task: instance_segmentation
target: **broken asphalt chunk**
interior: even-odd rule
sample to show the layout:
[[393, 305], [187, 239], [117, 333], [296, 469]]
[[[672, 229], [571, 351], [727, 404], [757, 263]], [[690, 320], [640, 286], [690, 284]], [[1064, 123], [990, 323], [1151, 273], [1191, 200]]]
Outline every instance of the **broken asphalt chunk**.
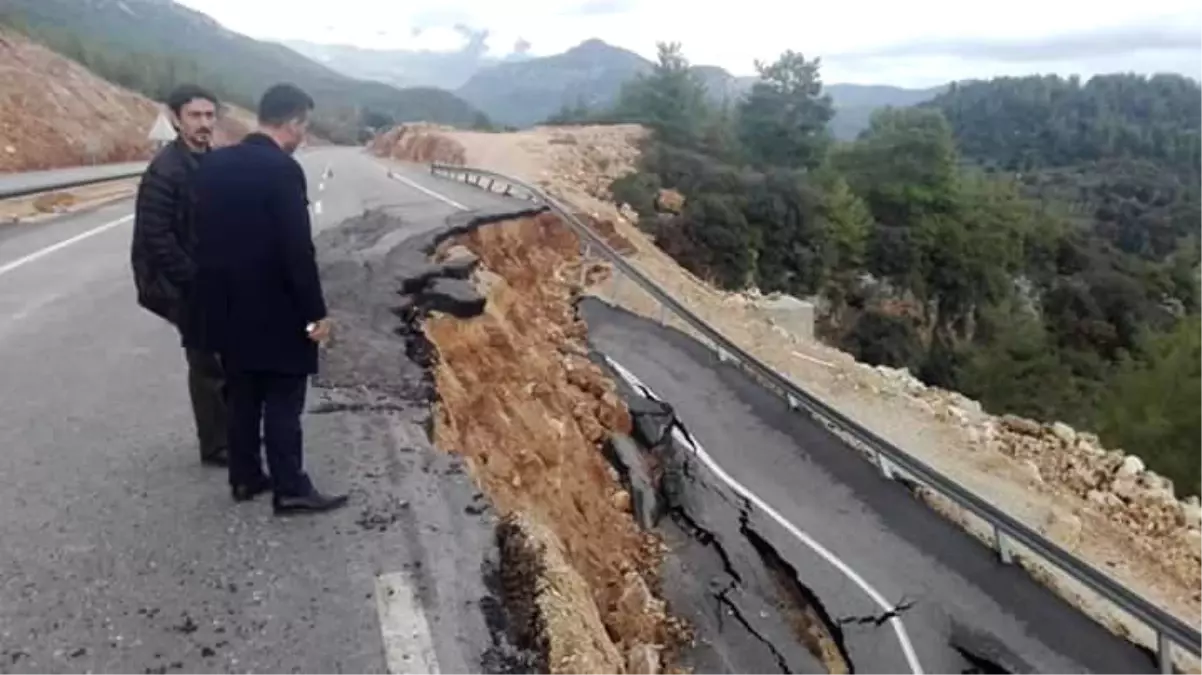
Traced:
[[464, 247], [458, 246], [452, 248], [453, 256], [442, 263], [427, 263], [418, 267], [400, 279], [400, 294], [407, 295], [417, 293], [430, 287], [439, 278], [462, 279], [468, 279], [479, 263], [479, 258]]
[[471, 318], [482, 313], [485, 306], [486, 300], [477, 293], [470, 282], [461, 279], [437, 278], [420, 294], [421, 304], [428, 309], [443, 312], [459, 318]]
[[634, 440], [623, 434], [614, 433], [610, 435], [605, 446], [605, 452], [608, 459], [618, 472], [624, 485], [631, 495], [631, 507], [636, 520], [643, 529], [652, 529], [658, 523], [659, 511], [656, 489], [651, 478], [640, 448]]
[[653, 448], [658, 446], [665, 441], [675, 421], [675, 414], [671, 405], [665, 402], [656, 401], [635, 395], [627, 398], [627, 404], [633, 423], [635, 437], [644, 447]]

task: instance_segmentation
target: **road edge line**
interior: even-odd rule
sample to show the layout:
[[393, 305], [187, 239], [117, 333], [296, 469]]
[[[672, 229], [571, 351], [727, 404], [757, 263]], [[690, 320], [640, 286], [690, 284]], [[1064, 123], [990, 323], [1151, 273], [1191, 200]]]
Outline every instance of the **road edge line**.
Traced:
[[440, 671], [429, 624], [419, 600], [413, 591], [408, 574], [403, 571], [378, 575], [375, 579], [375, 593], [378, 617], [382, 634], [386, 666], [391, 675], [428, 673], [438, 675]]
[[410, 179], [400, 175], [388, 168], [387, 173], [388, 177], [405, 184], [412, 188], [437, 199], [461, 211], [467, 211], [471, 209], [452, 199], [433, 190], [425, 187]]
[[0, 277], [52, 253], [133, 220], [133, 213], [122, 217], [91, 229], [56, 243], [0, 266]]

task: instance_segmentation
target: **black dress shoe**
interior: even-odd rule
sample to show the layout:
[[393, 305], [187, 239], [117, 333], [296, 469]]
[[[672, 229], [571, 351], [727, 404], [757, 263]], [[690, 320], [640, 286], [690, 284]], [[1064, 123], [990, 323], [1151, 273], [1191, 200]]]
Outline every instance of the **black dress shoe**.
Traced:
[[231, 493], [235, 501], [242, 502], [253, 500], [258, 495], [268, 491], [271, 487], [270, 479], [265, 477], [259, 481], [251, 484], [235, 484], [231, 485]]
[[228, 451], [224, 450], [222, 450], [206, 455], [202, 455], [201, 462], [204, 466], [223, 467], [228, 467]]
[[327, 496], [314, 489], [306, 495], [294, 496], [274, 496], [273, 501], [274, 513], [278, 515], [297, 513], [317, 513], [331, 511], [346, 505], [348, 501], [348, 495]]

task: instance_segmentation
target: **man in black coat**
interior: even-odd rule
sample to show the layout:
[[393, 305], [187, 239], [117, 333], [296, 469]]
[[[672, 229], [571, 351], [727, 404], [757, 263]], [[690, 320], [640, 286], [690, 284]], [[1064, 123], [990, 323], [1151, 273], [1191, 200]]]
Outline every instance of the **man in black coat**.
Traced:
[[[144, 173], [137, 192], [131, 260], [139, 305], [178, 327], [182, 335], [188, 295], [194, 283], [195, 271], [194, 253], [193, 208], [190, 183], [199, 161], [210, 150], [219, 101], [214, 95], [195, 85], [183, 85], [170, 94], [167, 104], [178, 132], [177, 139], [157, 153]], [[185, 349], [190, 397], [198, 436], [202, 464], [225, 466], [227, 460], [227, 414], [224, 393], [224, 375], [219, 358], [209, 351]]]
[[[193, 178], [197, 197], [197, 290], [184, 343], [218, 352], [226, 369], [230, 411], [230, 485], [235, 500], [245, 501], [270, 488], [276, 513], [326, 511], [346, 504], [346, 496], [326, 496], [316, 490], [303, 469], [302, 419], [308, 376], [317, 371], [319, 344], [328, 338], [330, 329], [312, 243], [305, 174], [292, 155], [304, 139], [314, 101], [298, 87], [286, 84], [273, 86], [262, 96], [258, 113], [260, 129], [235, 146], [211, 152]], [[260, 443], [264, 443], [271, 477], [263, 475]]]

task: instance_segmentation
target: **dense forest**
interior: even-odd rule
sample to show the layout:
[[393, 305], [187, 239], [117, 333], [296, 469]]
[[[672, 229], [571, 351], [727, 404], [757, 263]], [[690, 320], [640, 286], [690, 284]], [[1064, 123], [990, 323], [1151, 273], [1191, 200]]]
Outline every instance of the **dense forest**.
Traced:
[[[879, 109], [856, 141], [835, 142], [829, 130], [833, 105], [822, 89], [819, 62], [790, 51], [759, 69], [761, 79], [741, 101], [724, 108], [713, 108], [678, 45], [661, 45], [656, 70], [626, 85], [613, 110], [564, 109], [555, 121], [637, 121], [655, 130], [642, 155], [640, 171], [614, 182], [613, 193], [641, 213], [640, 225], [687, 268], [727, 289], [754, 287], [817, 299], [822, 337], [870, 363], [908, 368], [926, 382], [974, 396], [990, 409], [1097, 430], [1110, 447], [1123, 447], [1175, 481], [1180, 492], [1197, 494], [1202, 470], [1199, 332], [1199, 135], [1202, 93], [1194, 80], [1172, 75], [1115, 75], [1090, 78], [1029, 77], [960, 83], [919, 107]], [[657, 214], [652, 202], [660, 188], [675, 188], [687, 198], [681, 215]]]

